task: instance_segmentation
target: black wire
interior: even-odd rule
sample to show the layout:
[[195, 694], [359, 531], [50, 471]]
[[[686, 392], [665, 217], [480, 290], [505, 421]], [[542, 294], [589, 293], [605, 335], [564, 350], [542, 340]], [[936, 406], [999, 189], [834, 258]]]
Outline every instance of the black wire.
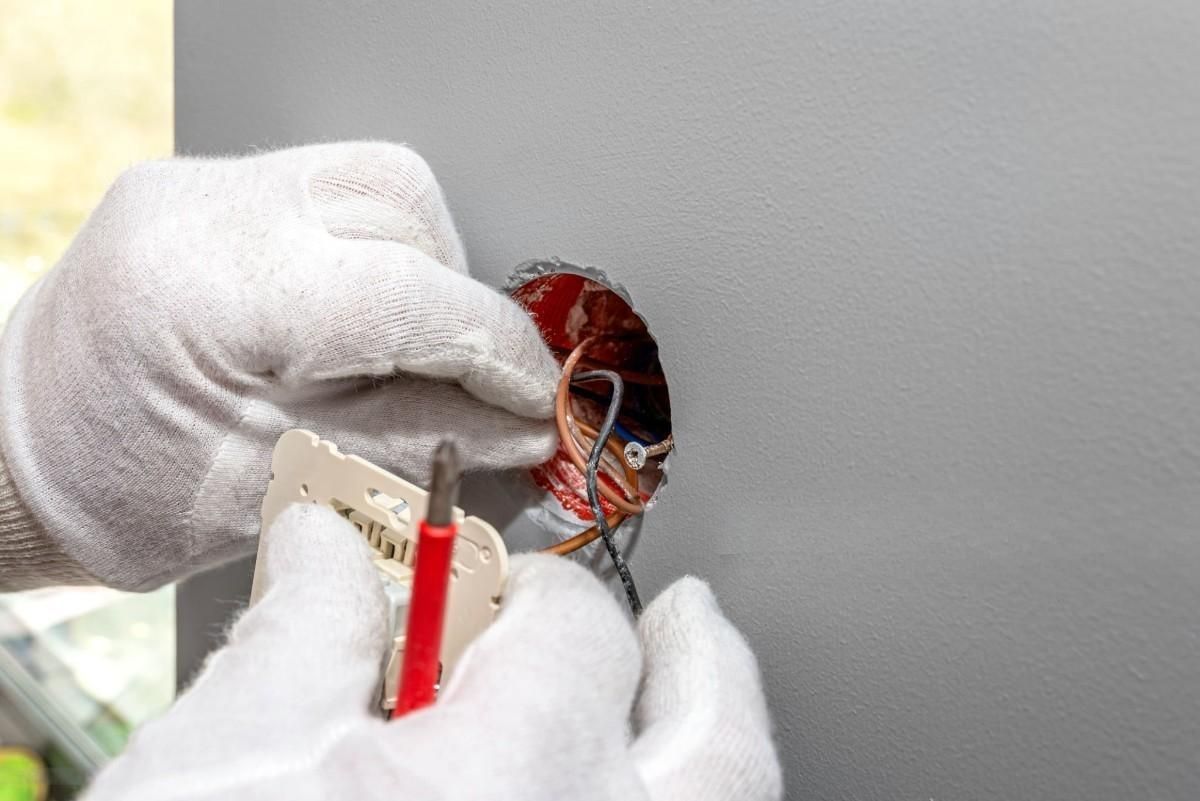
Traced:
[[[658, 442], [665, 439], [665, 435], [660, 434], [649, 421], [648, 417], [635, 411], [626, 410], [617, 417], [636, 423], [642, 429], [641, 433], [648, 442]], [[576, 395], [596, 402], [603, 405], [611, 403], [611, 395], [590, 391], [581, 387], [572, 387], [572, 393]]]
[[598, 472], [606, 444], [612, 433], [623, 396], [624, 382], [616, 372], [607, 369], [575, 373], [571, 381], [583, 381], [601, 378], [610, 382], [613, 388], [612, 397], [589, 455], [585, 476], [589, 505], [596, 521], [597, 527], [624, 588], [629, 605], [634, 616], [639, 617], [642, 611], [642, 605], [631, 572], [614, 538], [614, 532], [609, 529], [601, 504], [598, 488]]

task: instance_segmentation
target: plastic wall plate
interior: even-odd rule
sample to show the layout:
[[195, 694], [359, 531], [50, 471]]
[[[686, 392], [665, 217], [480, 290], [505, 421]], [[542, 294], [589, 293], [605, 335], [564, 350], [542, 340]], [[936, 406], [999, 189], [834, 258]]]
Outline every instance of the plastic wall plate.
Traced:
[[[396, 674], [402, 657], [407, 608], [418, 535], [418, 524], [425, 516], [428, 492], [356, 456], [341, 454], [336, 445], [300, 428], [285, 432], [274, 447], [271, 479], [262, 506], [262, 528], [265, 532], [279, 514], [291, 503], [318, 503], [334, 509], [358, 528], [375, 552], [375, 563], [391, 604], [393, 646], [385, 676], [384, 708], [394, 707]], [[508, 572], [508, 555], [502, 539], [492, 525], [457, 508], [453, 511], [458, 525], [441, 653], [443, 683], [466, 648], [492, 621], [498, 609]], [[250, 603], [256, 602], [262, 591], [257, 563]]]

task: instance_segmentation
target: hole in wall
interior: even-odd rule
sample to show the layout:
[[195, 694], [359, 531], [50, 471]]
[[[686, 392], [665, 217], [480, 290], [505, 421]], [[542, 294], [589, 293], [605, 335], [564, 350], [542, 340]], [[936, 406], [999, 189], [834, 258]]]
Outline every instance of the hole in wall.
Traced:
[[[605, 454], [605, 468], [599, 479], [615, 487], [614, 475], [626, 475], [621, 454], [628, 444], [652, 449], [672, 434], [669, 386], [659, 358], [658, 345], [646, 320], [637, 313], [627, 292], [600, 271], [555, 260], [527, 262], [519, 267], [506, 286], [514, 300], [528, 312], [561, 364], [582, 341], [593, 338], [577, 370], [612, 369], [622, 376], [625, 391], [613, 435], [618, 448]], [[550, 461], [529, 471], [536, 486], [553, 494], [562, 506], [583, 521], [592, 521], [584, 478], [561, 445]], [[577, 420], [595, 429], [600, 426], [611, 397], [611, 388], [602, 382], [574, 385], [570, 396], [571, 412]], [[637, 492], [649, 507], [665, 483], [667, 452], [644, 457], [644, 464], [636, 473]], [[607, 500], [602, 504], [607, 516], [616, 510]]]

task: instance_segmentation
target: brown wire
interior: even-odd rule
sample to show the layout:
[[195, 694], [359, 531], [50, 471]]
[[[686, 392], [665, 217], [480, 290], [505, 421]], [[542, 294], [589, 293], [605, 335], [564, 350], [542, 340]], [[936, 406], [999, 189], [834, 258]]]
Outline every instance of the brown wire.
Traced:
[[[594, 525], [568, 539], [540, 550], [546, 553], [563, 556], [574, 552], [588, 545], [600, 536], [599, 527]], [[607, 449], [618, 458], [624, 468], [626, 484], [637, 486], [637, 472], [624, 460], [623, 447], [611, 436], [606, 445]], [[593, 442], [598, 434], [598, 430], [576, 417], [575, 424], [585, 436], [591, 438]], [[606, 518], [609, 529], [615, 529], [628, 517], [619, 511]], [[635, 492], [631, 497], [639, 497]]]
[[[626, 498], [633, 500], [640, 500], [637, 471], [628, 463], [624, 456], [624, 445], [615, 436], [611, 436], [606, 443], [606, 448], [622, 468], [624, 473], [624, 477], [614, 474], [610, 466], [602, 462], [604, 466], [610, 468], [604, 473], [625, 492]], [[574, 418], [574, 423], [585, 437], [592, 441], [583, 443], [589, 452], [599, 432], [594, 428], [578, 418]]]
[[[562, 375], [557, 388], [555, 403], [556, 422], [561, 442], [565, 451], [577, 469], [583, 474], [587, 474], [587, 461], [580, 452], [567, 420], [569, 387], [576, 367], [586, 348], [595, 341], [595, 337], [587, 337], [571, 353], [564, 362]], [[640, 514], [646, 509], [639, 496], [634, 501], [628, 500], [621, 494], [602, 481], [598, 486], [601, 495], [620, 511], [630, 515]]]
[[[584, 350], [596, 338], [590, 337], [581, 342], [564, 361], [563, 375], [559, 382], [555, 406], [556, 422], [564, 447], [572, 461], [582, 474], [586, 472], [586, 463], [580, 456], [577, 443], [571, 428], [571, 421], [585, 438], [590, 438], [589, 449], [598, 434], [596, 429], [570, 414], [569, 397], [570, 382]], [[636, 471], [624, 460], [623, 448], [611, 435], [605, 446], [624, 468], [624, 481], [606, 470], [606, 474], [635, 502], [622, 500], [624, 506], [637, 510], [633, 515], [645, 509], [638, 491], [638, 477]], [[541, 552], [558, 555], [567, 555], [584, 547], [600, 537], [599, 525], [594, 525], [568, 539], [545, 548]], [[602, 494], [618, 507], [617, 511], [606, 519], [608, 529], [615, 529], [630, 515], [621, 509], [614, 497], [620, 498], [603, 482], [597, 484]]]
[[[542, 552], [558, 555], [567, 555], [588, 545], [600, 536], [599, 527], [594, 525], [568, 539], [551, 546], [542, 549]], [[605, 519], [610, 529], [614, 529], [618, 526], [628, 517], [618, 511]]]
[[[567, 555], [588, 545], [600, 536], [599, 527], [594, 525], [568, 539], [551, 546], [541, 549], [543, 552], [558, 555]], [[622, 446], [611, 436], [606, 445], [607, 449], [616, 456], [624, 467], [626, 483], [636, 486], [638, 473], [624, 460]], [[598, 434], [597, 430], [581, 420], [576, 419], [575, 424], [585, 436], [591, 438], [593, 442]], [[615, 529], [628, 517], [619, 511], [606, 518], [609, 529]], [[639, 497], [635, 492], [632, 497]]]
[[[633, 371], [619, 368], [608, 363], [591, 357], [584, 356], [579, 361], [579, 366], [591, 369], [604, 369], [616, 371], [627, 384], [634, 384], [650, 386], [666, 386], [666, 378], [662, 375]], [[569, 349], [557, 347], [553, 348], [560, 353], [566, 353]]]
[[[648, 416], [635, 409], [624, 409], [618, 416], [618, 421], [627, 426], [634, 427], [652, 427], [654, 424]], [[585, 390], [580, 387], [572, 387], [571, 391], [572, 397], [588, 399], [603, 405], [607, 403], [611, 397]]]

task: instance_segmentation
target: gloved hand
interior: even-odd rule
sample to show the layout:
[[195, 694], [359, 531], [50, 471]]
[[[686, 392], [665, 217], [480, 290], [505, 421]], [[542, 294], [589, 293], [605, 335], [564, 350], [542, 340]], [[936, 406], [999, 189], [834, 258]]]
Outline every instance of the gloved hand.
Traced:
[[754, 801], [781, 798], [781, 781], [756, 661], [741, 636], [722, 615], [705, 583], [689, 577], [676, 583], [648, 606], [635, 632], [612, 595], [590, 574], [570, 561], [544, 555], [516, 556], [498, 619], [467, 651], [435, 705], [387, 723], [374, 711], [387, 639], [383, 593], [365, 543], [352, 527], [327, 508], [296, 504], [278, 517], [263, 543], [264, 596], [235, 624], [228, 644], [211, 658], [195, 683], [166, 715], [136, 732], [125, 753], [98, 776], [86, 801], [244, 801], [254, 799], [389, 801], [455, 799], [542, 801], [605, 799], [667, 801]]
[[93, 579], [124, 589], [145, 589], [234, 556], [253, 552], [273, 442], [287, 428], [304, 427], [412, 480], [423, 481], [432, 449], [444, 434], [455, 433], [467, 468], [501, 468], [538, 463], [553, 453], [552, 399], [559, 370], [527, 316], [508, 299], [468, 277], [464, 254], [436, 180], [420, 157], [404, 147], [380, 142], [309, 146], [239, 160], [178, 159], [135, 166], [116, 182], [58, 265], [23, 298], [4, 331], [0, 354], [0, 573], [7, 588]]

